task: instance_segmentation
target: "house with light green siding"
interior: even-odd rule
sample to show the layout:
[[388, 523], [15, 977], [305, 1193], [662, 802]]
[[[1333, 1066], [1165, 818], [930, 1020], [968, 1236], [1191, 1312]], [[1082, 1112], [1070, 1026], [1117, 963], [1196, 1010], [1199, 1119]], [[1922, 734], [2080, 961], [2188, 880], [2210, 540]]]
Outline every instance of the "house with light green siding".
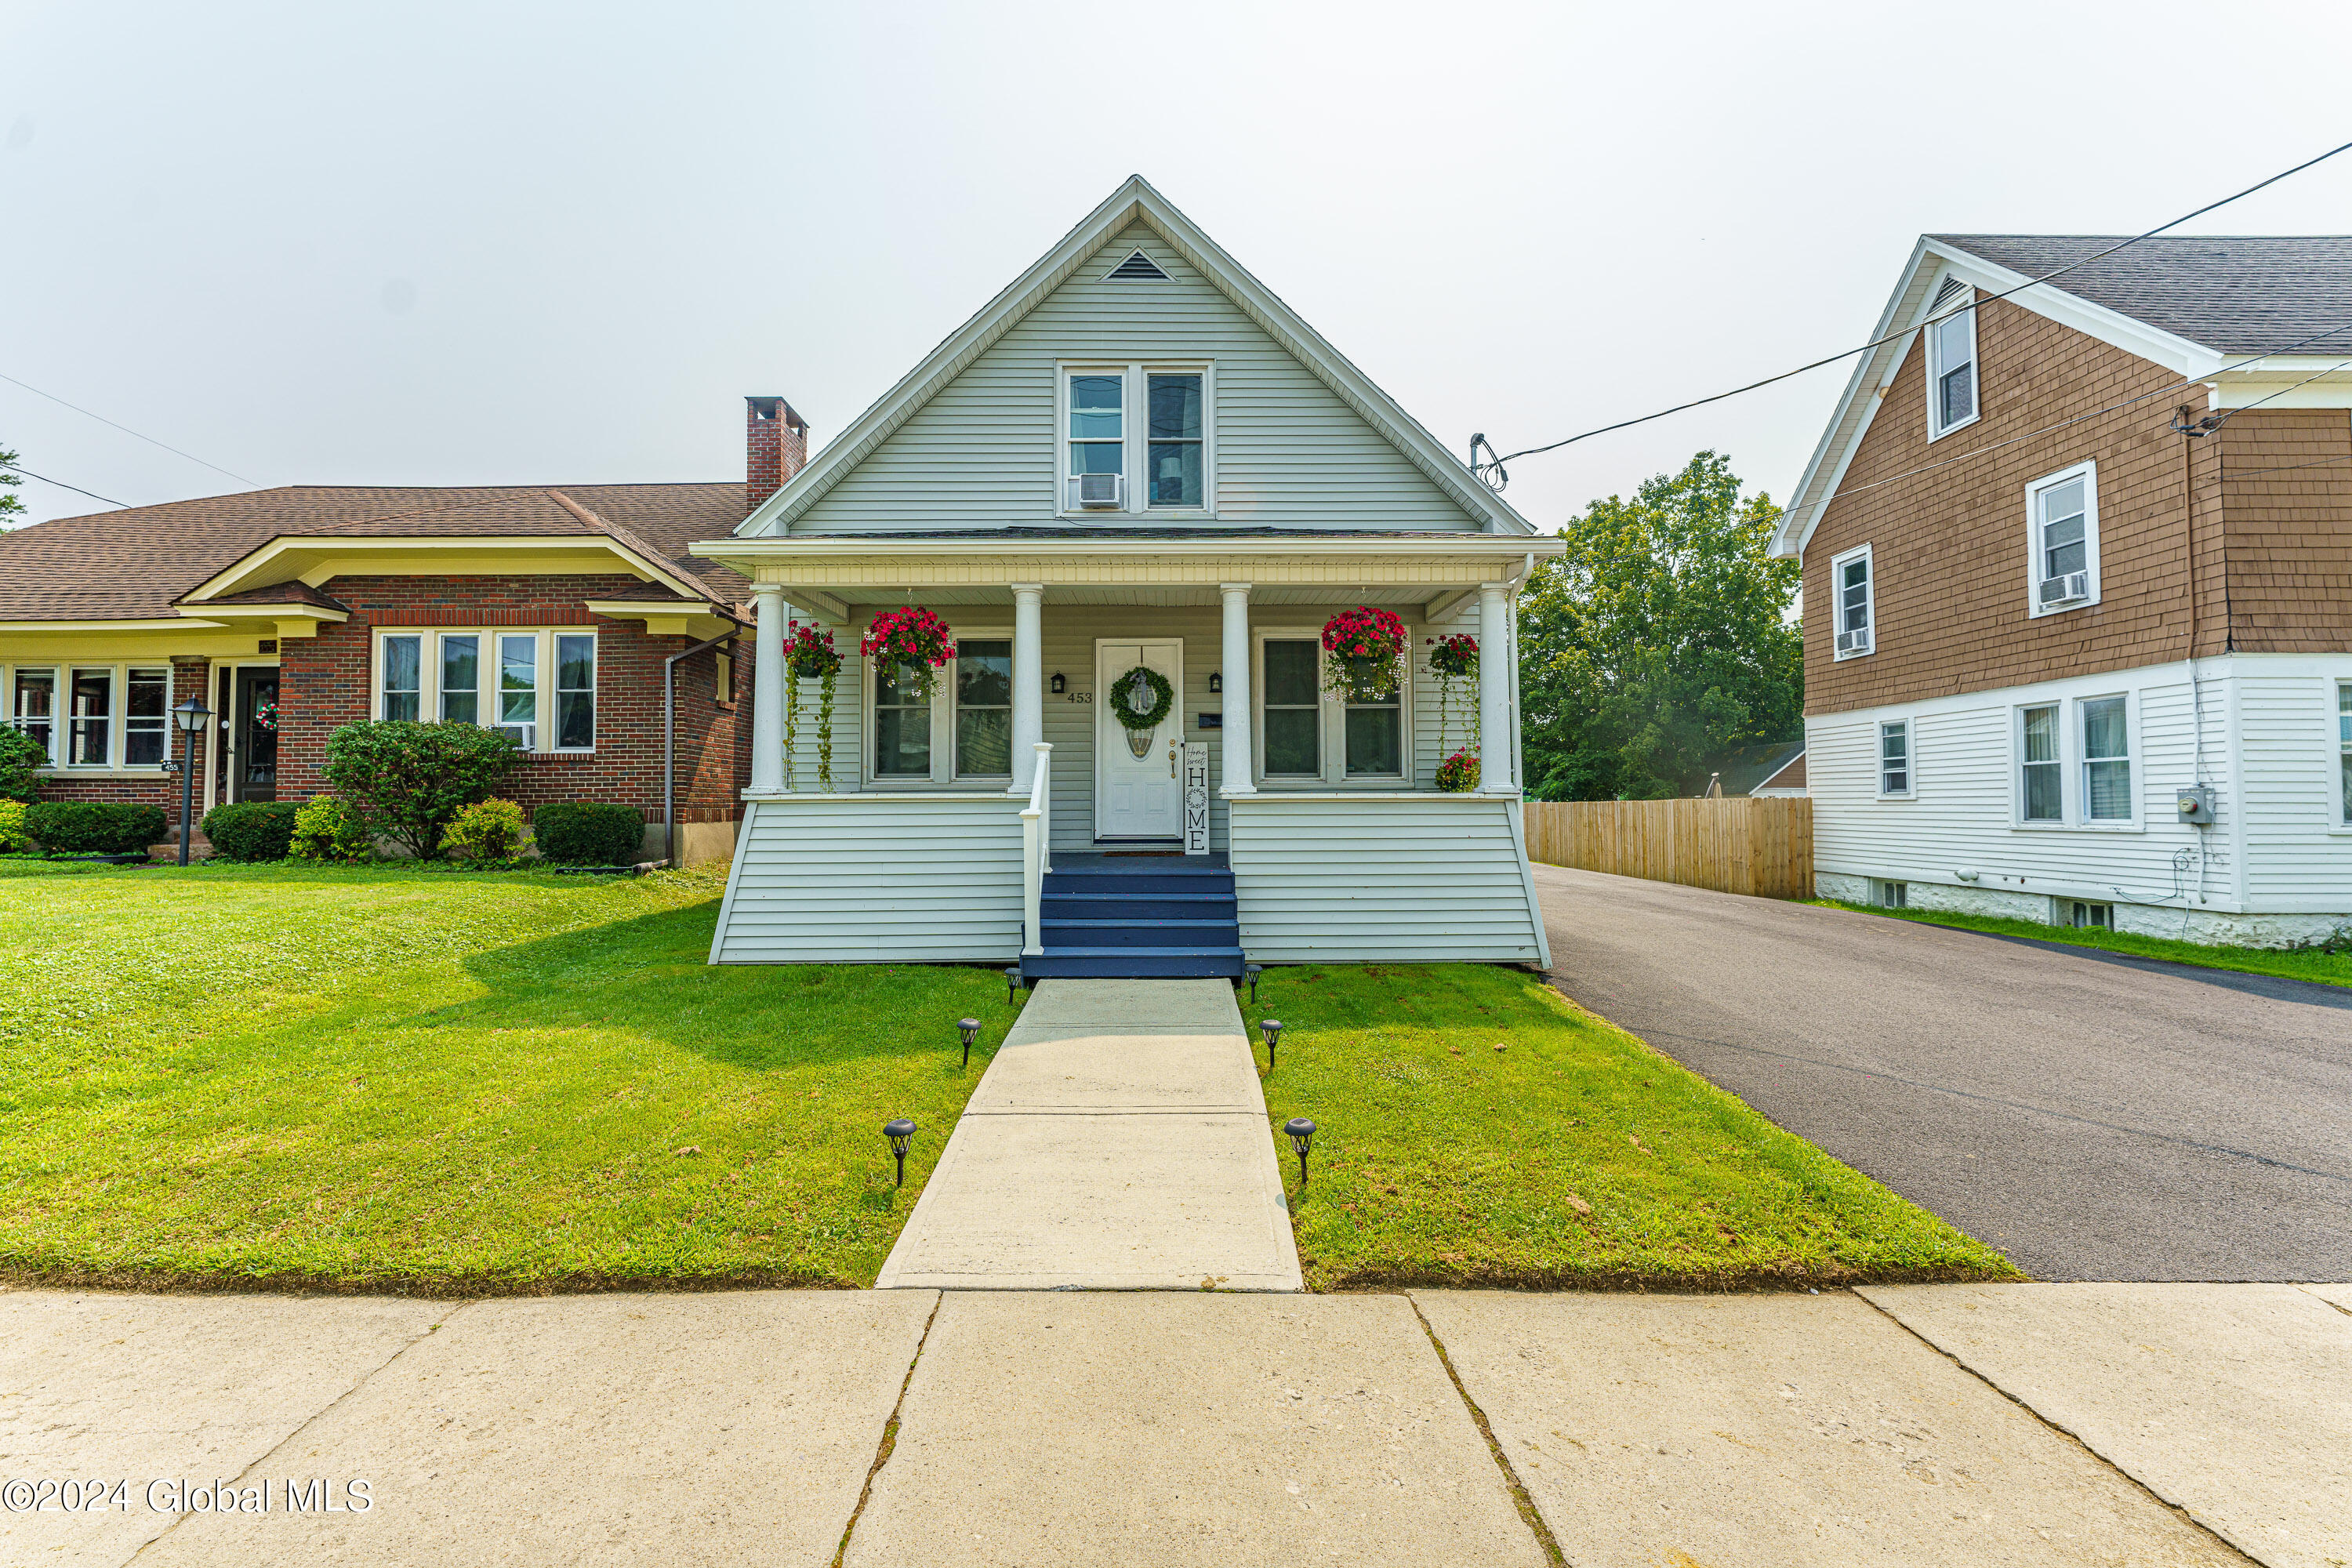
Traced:
[[[1247, 963], [1549, 961], [1520, 824], [1515, 597], [1538, 560], [1558, 552], [1457, 458], [1140, 177], [1129, 181], [813, 458], [803, 421], [782, 398], [751, 399], [750, 510], [733, 534], [690, 549], [745, 576], [757, 614], [752, 773], [712, 962], [983, 962], [1018, 964], [1025, 975], [1240, 975]], [[800, 674], [776, 679], [794, 647]]]

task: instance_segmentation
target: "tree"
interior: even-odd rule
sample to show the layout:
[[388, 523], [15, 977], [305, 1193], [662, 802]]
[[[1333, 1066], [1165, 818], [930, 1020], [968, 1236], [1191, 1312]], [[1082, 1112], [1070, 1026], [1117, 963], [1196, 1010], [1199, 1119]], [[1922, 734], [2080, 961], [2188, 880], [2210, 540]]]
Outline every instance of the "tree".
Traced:
[[16, 467], [19, 460], [18, 453], [0, 447], [0, 531], [16, 525], [14, 521], [25, 511], [25, 503], [12, 491], [22, 484], [22, 479]]
[[465, 722], [359, 721], [339, 727], [329, 737], [322, 773], [373, 835], [394, 840], [422, 859], [439, 856], [446, 830], [465, 807], [488, 798], [523, 760], [521, 752], [510, 736]]
[[1569, 552], [1538, 567], [1521, 599], [1523, 748], [1529, 795], [1541, 799], [1653, 798], [1696, 792], [1726, 752], [1737, 747], [1795, 739], [1802, 731], [1801, 628], [1787, 614], [1802, 580], [1800, 563], [1767, 555], [1781, 510], [1761, 493], [1745, 499], [1725, 457], [1703, 450], [1680, 473], [1652, 478], [1630, 500], [1599, 500], [1560, 531]]

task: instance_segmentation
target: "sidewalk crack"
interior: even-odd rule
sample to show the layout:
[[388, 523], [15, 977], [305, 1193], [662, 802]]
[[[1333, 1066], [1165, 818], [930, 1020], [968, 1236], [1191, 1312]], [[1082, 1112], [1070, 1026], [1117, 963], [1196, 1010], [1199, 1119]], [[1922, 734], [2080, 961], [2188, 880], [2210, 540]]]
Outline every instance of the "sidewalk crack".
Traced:
[[892, 1410], [887, 1421], [873, 1460], [831, 1563], [831, 1568], [843, 1568], [848, 1545], [870, 1500], [875, 1480], [894, 1451], [906, 1396], [944, 1299], [944, 1292], [936, 1293], [933, 1307], [927, 1319]]
[[1471, 1396], [1441, 1340], [1414, 1297], [1408, 1293], [1404, 1297], [1426, 1335], [1439, 1361], [1501, 1472], [1513, 1502], [1549, 1563], [1559, 1568], [1567, 1568], [1565, 1556], [1493, 1431], [1484, 1411]]

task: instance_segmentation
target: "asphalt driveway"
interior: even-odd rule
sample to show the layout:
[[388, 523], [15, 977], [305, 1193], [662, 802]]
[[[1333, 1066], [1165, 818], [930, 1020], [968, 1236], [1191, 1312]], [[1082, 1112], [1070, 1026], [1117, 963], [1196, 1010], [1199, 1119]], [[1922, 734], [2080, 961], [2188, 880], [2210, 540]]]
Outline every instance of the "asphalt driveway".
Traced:
[[1768, 1116], [2007, 1254], [2035, 1277], [2051, 1279], [2311, 1281], [2352, 1279], [2352, 990], [2099, 954], [1861, 914], [1538, 865], [1555, 983], [1569, 995], [1744, 1099]]

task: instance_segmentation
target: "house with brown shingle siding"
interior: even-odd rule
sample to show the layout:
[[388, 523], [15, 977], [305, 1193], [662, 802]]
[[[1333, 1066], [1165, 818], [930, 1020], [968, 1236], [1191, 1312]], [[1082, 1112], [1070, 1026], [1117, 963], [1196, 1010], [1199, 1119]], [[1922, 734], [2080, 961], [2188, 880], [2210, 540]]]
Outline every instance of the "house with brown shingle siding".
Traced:
[[2352, 237], [2157, 238], [2126, 246], [2105, 237], [1925, 236], [1917, 245], [1835, 412], [1784, 518], [1775, 549], [1805, 563], [1808, 794], [1815, 800], [1816, 883], [1827, 895], [2228, 941], [2292, 942], [2352, 921]]

